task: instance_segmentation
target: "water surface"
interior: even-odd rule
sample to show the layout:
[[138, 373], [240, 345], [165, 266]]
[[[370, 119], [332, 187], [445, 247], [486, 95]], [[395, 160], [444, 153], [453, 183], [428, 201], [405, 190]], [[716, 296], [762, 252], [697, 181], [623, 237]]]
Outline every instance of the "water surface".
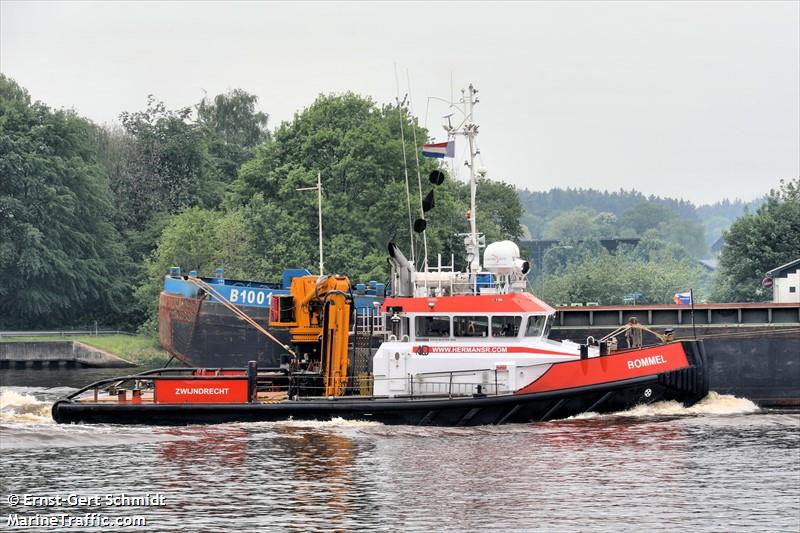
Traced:
[[[667, 402], [613, 415], [585, 415], [573, 419], [537, 424], [459, 428], [425, 428], [342, 421], [230, 424], [179, 428], [71, 425], [53, 424], [48, 413], [53, 399], [109, 372], [3, 370], [0, 405], [0, 523], [5, 526], [7, 514], [100, 512], [112, 516], [145, 516], [149, 531], [298, 530], [448, 531], [619, 530], [800, 531], [800, 412], [760, 410], [748, 400], [714, 394], [690, 410]], [[94, 506], [45, 509], [8, 505], [7, 495], [101, 495], [163, 493], [165, 506]]]

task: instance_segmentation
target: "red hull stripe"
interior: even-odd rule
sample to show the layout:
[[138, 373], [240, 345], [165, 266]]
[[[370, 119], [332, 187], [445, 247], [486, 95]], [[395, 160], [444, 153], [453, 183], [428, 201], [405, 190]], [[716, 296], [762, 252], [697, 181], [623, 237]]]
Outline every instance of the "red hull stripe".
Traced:
[[[453, 354], [476, 353], [490, 353], [494, 354], [501, 353], [521, 353], [534, 354], [555, 355], [577, 357], [576, 354], [567, 353], [541, 349], [516, 346], [503, 346], [483, 345], [461, 346], [423, 345], [427, 354]], [[419, 352], [421, 346], [414, 346], [411, 350], [415, 353]]]
[[446, 296], [435, 298], [407, 297], [385, 298], [382, 311], [386, 313], [389, 307], [401, 307], [403, 312], [410, 313], [420, 313], [428, 315], [442, 313], [469, 313], [477, 315], [526, 312], [533, 313], [551, 313], [556, 311], [552, 307], [528, 293], [514, 293], [510, 294], [490, 295], [470, 295]]
[[683, 346], [680, 342], [666, 345], [582, 360], [554, 363], [547, 372], [534, 382], [519, 390], [517, 394], [540, 392], [571, 388], [635, 378], [685, 368], [689, 365]]

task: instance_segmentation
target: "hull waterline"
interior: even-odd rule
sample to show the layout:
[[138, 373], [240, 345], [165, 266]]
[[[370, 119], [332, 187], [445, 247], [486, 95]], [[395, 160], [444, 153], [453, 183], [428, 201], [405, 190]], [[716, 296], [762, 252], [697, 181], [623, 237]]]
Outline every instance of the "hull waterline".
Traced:
[[622, 411], [638, 405], [673, 399], [689, 406], [704, 398], [708, 391], [706, 360], [702, 343], [683, 342], [691, 367], [619, 381], [592, 384], [574, 388], [535, 393], [453, 398], [387, 398], [351, 397], [300, 399], [268, 403], [217, 404], [168, 404], [88, 403], [61, 399], [52, 407], [53, 418], [60, 423], [95, 423], [118, 424], [174, 425], [295, 420], [329, 420], [334, 418], [375, 421], [386, 424], [453, 426], [540, 422], [573, 416], [588, 412], [604, 413]]

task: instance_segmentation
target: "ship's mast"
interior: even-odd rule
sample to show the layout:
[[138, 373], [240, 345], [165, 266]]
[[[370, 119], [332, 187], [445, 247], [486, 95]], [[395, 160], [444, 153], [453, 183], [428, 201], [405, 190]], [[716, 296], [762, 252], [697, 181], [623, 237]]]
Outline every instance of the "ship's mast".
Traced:
[[459, 129], [454, 132], [462, 134], [467, 138], [469, 150], [469, 160], [468, 165], [470, 173], [470, 233], [465, 239], [465, 246], [469, 262], [469, 271], [475, 274], [481, 270], [480, 251], [478, 236], [476, 215], [476, 194], [478, 174], [484, 175], [484, 171], [476, 172], [475, 165], [475, 158], [478, 153], [475, 141], [478, 131], [478, 125], [474, 123], [473, 115], [474, 105], [480, 101], [476, 97], [477, 91], [471, 83], [467, 90], [462, 92], [462, 97], [461, 101], [464, 105], [464, 121]]
[[323, 247], [323, 239], [322, 216], [322, 195], [321, 172], [318, 172], [317, 187], [296, 188], [297, 191], [301, 191], [316, 190], [318, 197], [318, 218], [319, 240], [319, 264], [320, 276], [324, 276]]
[[469, 182], [470, 186], [470, 210], [468, 214], [470, 222], [470, 232], [463, 237], [467, 256], [467, 269], [473, 276], [473, 283], [477, 284], [477, 279], [475, 275], [481, 271], [480, 249], [481, 245], [477, 225], [476, 199], [477, 179], [486, 176], [486, 169], [475, 169], [476, 158], [480, 153], [475, 141], [479, 127], [474, 121], [473, 113], [475, 104], [480, 102], [476, 96], [478, 92], [471, 83], [467, 89], [462, 91], [462, 97], [458, 103], [435, 97], [428, 98], [449, 103], [451, 109], [458, 111], [464, 118], [457, 126], [453, 126], [451, 122], [452, 113], [445, 116], [447, 124], [443, 126], [449, 137], [460, 135], [466, 137], [469, 150], [469, 159], [465, 163], [470, 172]]

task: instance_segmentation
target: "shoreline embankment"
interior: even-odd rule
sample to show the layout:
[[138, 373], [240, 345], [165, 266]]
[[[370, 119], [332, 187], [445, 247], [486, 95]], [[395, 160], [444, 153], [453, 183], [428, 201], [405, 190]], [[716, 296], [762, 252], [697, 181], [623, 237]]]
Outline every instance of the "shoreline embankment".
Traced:
[[70, 367], [103, 368], [113, 368], [136, 367], [135, 363], [106, 351], [75, 340], [54, 340], [52, 341], [29, 341], [7, 342], [0, 343], [0, 368], [47, 368]]
[[17, 333], [7, 336], [0, 333], [0, 368], [7, 369], [42, 368], [121, 368], [141, 366], [156, 366], [166, 363], [170, 355], [159, 347], [155, 339], [142, 335], [123, 334], [93, 335], [75, 335], [68, 338], [37, 334], [23, 335]]

